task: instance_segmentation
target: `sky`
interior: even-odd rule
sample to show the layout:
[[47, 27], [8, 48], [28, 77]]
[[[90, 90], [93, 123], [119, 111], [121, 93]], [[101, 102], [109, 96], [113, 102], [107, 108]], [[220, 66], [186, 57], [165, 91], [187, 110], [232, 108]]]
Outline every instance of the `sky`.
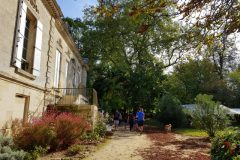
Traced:
[[58, 3], [64, 15], [64, 17], [78, 18], [82, 18], [84, 16], [83, 11], [86, 8], [90, 6], [95, 5], [97, 4], [97, 0], [57, 0]]

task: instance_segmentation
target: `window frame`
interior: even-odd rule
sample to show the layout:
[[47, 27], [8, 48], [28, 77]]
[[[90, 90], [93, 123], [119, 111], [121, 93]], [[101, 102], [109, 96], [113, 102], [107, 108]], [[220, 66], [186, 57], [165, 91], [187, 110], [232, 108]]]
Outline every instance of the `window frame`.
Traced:
[[[14, 45], [11, 63], [11, 66], [15, 67], [15, 73], [22, 75], [33, 80], [38, 76], [40, 76], [41, 61], [42, 45], [43, 24], [39, 21], [39, 17], [32, 8], [29, 1], [21, 0], [19, 0], [18, 11], [18, 15], [16, 19], [16, 23], [15, 36]], [[28, 30], [28, 36], [27, 41], [25, 40], [27, 33], [25, 34], [27, 19], [29, 20], [30, 24]], [[22, 64], [25, 63], [25, 65]]]

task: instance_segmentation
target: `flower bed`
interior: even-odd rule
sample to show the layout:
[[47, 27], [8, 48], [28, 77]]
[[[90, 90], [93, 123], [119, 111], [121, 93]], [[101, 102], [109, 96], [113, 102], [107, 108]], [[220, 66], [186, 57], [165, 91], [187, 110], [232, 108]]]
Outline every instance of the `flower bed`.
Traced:
[[85, 132], [86, 131], [90, 129], [90, 127], [88, 123], [81, 117], [77, 115], [70, 113], [61, 113], [59, 114], [47, 114], [45, 115], [41, 118], [33, 119], [33, 122], [19, 132], [18, 134], [14, 135], [14, 140], [16, 144], [16, 145], [25, 150], [30, 150], [36, 146], [46, 147], [47, 148], [51, 150], [55, 150], [62, 149], [66, 148], [71, 145], [78, 141]]

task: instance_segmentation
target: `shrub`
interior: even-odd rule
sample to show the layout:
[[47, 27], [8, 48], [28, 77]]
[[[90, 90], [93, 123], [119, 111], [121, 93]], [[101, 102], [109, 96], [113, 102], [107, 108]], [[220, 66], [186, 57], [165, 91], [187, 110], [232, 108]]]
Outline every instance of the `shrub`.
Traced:
[[60, 114], [48, 114], [39, 119], [34, 119], [32, 123], [27, 127], [14, 136], [15, 143], [21, 148], [29, 151], [36, 146], [40, 146], [44, 148], [50, 147], [51, 150], [53, 150], [65, 148], [71, 145], [72, 144], [83, 135], [83, 134], [89, 127], [88, 123], [82, 118], [80, 116], [72, 114], [73, 113], [62, 113]]
[[100, 138], [100, 136], [93, 131], [89, 131], [91, 132], [87, 132], [87, 133], [83, 135], [82, 139], [85, 140], [91, 140], [89, 141], [93, 140], [96, 140], [97, 142]]
[[12, 123], [11, 129], [12, 135], [14, 135], [18, 133], [21, 129], [23, 126], [22, 125], [23, 123], [21, 119], [17, 119], [17, 118], [13, 120]]
[[185, 114], [184, 113], [180, 104], [181, 104], [179, 100], [176, 98], [170, 95], [166, 95], [161, 98], [160, 103], [158, 103], [159, 110], [157, 113], [157, 117], [162, 123], [167, 124], [172, 124], [172, 126], [177, 127], [183, 126], [185, 124], [186, 120]]
[[40, 146], [46, 148], [56, 139], [56, 133], [54, 130], [51, 126], [55, 119], [55, 116], [53, 115], [48, 115], [46, 116], [45, 116], [41, 119], [34, 119], [34, 121], [25, 128], [20, 131], [19, 133], [14, 135], [14, 140], [17, 146], [25, 150], [30, 151], [36, 146]]
[[83, 137], [83, 139], [90, 140], [98, 140], [102, 137], [104, 137], [107, 131], [107, 128], [105, 122], [106, 120], [104, 118], [100, 118], [98, 115], [96, 123], [94, 127], [93, 131], [86, 133]]
[[225, 159], [228, 160], [239, 160], [240, 150], [240, 135], [239, 128], [228, 128], [223, 131], [219, 131], [217, 132], [215, 137], [212, 140], [211, 155], [213, 160]]
[[13, 139], [9, 137], [6, 137], [2, 135], [0, 135], [0, 159], [3, 160], [9, 160], [13, 159], [13, 160], [17, 159], [18, 160], [23, 160], [26, 154], [27, 153], [21, 150], [20, 151], [15, 148], [14, 146], [15, 146], [13, 142]]
[[214, 137], [215, 134], [217, 130], [220, 130], [225, 128], [230, 122], [228, 116], [227, 118], [226, 110], [221, 107], [220, 106], [218, 102], [214, 102], [212, 99], [213, 97], [212, 95], [200, 94], [196, 97], [196, 107], [193, 111], [192, 114], [193, 126], [197, 126], [196, 127], [206, 131], [210, 137]]
[[67, 155], [71, 156], [75, 155], [84, 150], [84, 146], [77, 144], [70, 146], [67, 150]]
[[47, 153], [47, 148], [44, 148], [40, 146], [35, 146], [34, 150], [29, 151], [26, 155], [24, 159], [25, 160], [36, 160]]
[[106, 133], [107, 130], [106, 125], [107, 124], [105, 124], [103, 119], [98, 118], [98, 119], [96, 123], [94, 128], [94, 132], [101, 137], [104, 137]]
[[57, 116], [55, 124], [56, 137], [56, 141], [54, 145], [59, 144], [57, 145], [61, 145], [58, 147], [62, 147], [65, 148], [71, 145], [84, 134], [85, 131], [89, 129], [89, 124], [82, 118], [80, 116], [69, 113], [64, 113]]

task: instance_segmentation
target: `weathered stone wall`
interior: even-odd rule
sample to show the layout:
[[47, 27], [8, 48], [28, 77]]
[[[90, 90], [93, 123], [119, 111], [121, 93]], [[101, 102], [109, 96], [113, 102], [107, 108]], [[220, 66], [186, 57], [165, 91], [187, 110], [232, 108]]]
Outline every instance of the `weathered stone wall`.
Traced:
[[[29, 104], [29, 108], [27, 108], [29, 116], [34, 112], [36, 116], [42, 112], [44, 105], [44, 91], [46, 67], [46, 60], [47, 58], [44, 53], [46, 53], [48, 46], [47, 41], [43, 41], [42, 49], [41, 66], [41, 71], [40, 76], [33, 80], [25, 77], [15, 72], [15, 68], [11, 64], [13, 54], [17, 20], [18, 2], [17, 0], [9, 0], [7, 1], [2, 1], [0, 7], [0, 16], [1, 20], [0, 31], [0, 43], [1, 41], [0, 50], [1, 59], [0, 68], [0, 128], [4, 125], [6, 121], [10, 121], [16, 118], [22, 119], [24, 114], [24, 109], [26, 101], [26, 97], [30, 97]], [[43, 14], [46, 10], [41, 2], [42, 1], [37, 1], [40, 10], [38, 19], [40, 18], [44, 24], [44, 29], [43, 36], [48, 40], [48, 29], [50, 14]], [[30, 5], [29, 8], [32, 6], [26, 0], [26, 4]]]
[[25, 85], [21, 85], [18, 83], [12, 83], [8, 81], [5, 79], [0, 78], [0, 128], [4, 125], [6, 121], [11, 121], [15, 119], [16, 118], [23, 119], [25, 105], [26, 101], [26, 97], [30, 96], [29, 107], [29, 116], [30, 116], [34, 113], [35, 116], [41, 115], [43, 109], [44, 99], [44, 92], [40, 90], [36, 89], [34, 89]]
[[51, 92], [47, 92], [47, 89], [52, 88], [54, 79], [55, 56], [56, 50], [60, 51], [62, 55], [61, 62], [59, 87], [66, 88], [66, 66], [71, 58], [75, 58], [81, 67], [82, 64], [79, 53], [76, 52], [77, 49], [73, 47], [69, 41], [69, 36], [66, 36], [66, 32], [59, 22], [59, 19], [52, 16], [45, 5], [47, 3], [43, 0], [37, 0], [36, 2], [37, 10], [28, 0], [24, 0], [30, 10], [43, 25], [42, 45], [41, 52], [41, 62], [40, 75], [33, 79], [21, 75], [15, 72], [16, 68], [11, 64], [14, 53], [16, 28], [18, 20], [17, 18], [18, 12], [18, 6], [19, 0], [2, 0], [0, 7], [0, 17], [1, 21], [0, 30], [0, 54], [1, 58], [0, 69], [0, 128], [2, 127], [5, 121], [17, 118], [24, 118], [24, 108], [26, 105], [26, 97], [29, 97], [29, 103], [28, 114], [34, 113], [36, 115], [40, 114], [44, 109], [47, 104], [53, 103], [53, 98]]

